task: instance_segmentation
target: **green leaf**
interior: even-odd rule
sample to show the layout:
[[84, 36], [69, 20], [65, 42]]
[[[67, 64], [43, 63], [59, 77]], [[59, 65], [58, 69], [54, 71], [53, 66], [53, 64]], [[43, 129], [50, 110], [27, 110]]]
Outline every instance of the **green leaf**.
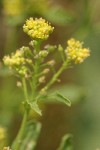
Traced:
[[[55, 87], [51, 89], [48, 93], [48, 97], [45, 99], [43, 99], [44, 102], [49, 103], [57, 103], [57, 100], [56, 99], [58, 98], [57, 93], [57, 91], [60, 91], [58, 92], [62, 94], [60, 95], [64, 95], [65, 99], [67, 96], [69, 100], [70, 98], [71, 104], [76, 104], [85, 100], [86, 93], [85, 95], [86, 92], [85, 89], [82, 88], [82, 87], [74, 85], [72, 85], [68, 84], [70, 85], [65, 86], [67, 85], [59, 86]], [[52, 93], [56, 93], [56, 95], [54, 94]]]
[[61, 141], [59, 148], [56, 150], [73, 150], [72, 139], [73, 136], [71, 134], [67, 134], [65, 135], [64, 135]]
[[64, 103], [69, 106], [71, 106], [71, 101], [66, 97], [59, 92], [57, 90], [56, 96], [57, 100]]
[[40, 133], [41, 129], [41, 124], [38, 122], [34, 121], [30, 121], [27, 125], [23, 140], [23, 143], [21, 145], [20, 150], [34, 150], [37, 143], [38, 137]]
[[37, 101], [35, 101], [30, 103], [29, 102], [30, 107], [36, 112], [40, 115], [42, 115], [41, 111], [37, 103]]

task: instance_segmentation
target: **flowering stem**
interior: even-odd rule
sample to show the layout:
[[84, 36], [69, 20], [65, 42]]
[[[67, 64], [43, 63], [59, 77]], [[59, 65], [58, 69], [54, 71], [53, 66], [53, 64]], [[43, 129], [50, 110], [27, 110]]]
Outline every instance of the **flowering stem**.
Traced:
[[44, 87], [45, 90], [49, 90], [47, 89], [56, 81], [59, 76], [64, 70], [65, 69], [67, 69], [65, 68], [69, 66], [69, 61], [65, 61], [62, 65], [62, 66], [58, 71], [52, 78], [48, 84]]
[[[35, 91], [37, 90], [38, 82], [38, 76], [37, 76], [39, 72], [40, 74], [40, 61], [41, 60], [37, 59], [34, 65], [34, 69], [33, 67], [34, 71], [34, 74], [32, 80], [33, 87], [32, 90], [32, 97], [36, 96], [35, 95]], [[35, 46], [36, 53], [37, 52], [41, 51], [40, 50], [41, 42], [42, 41], [38, 40], [36, 45]]]
[[27, 90], [26, 79], [24, 78], [22, 78], [23, 88], [25, 99], [28, 104], [29, 102], [28, 94]]
[[24, 77], [22, 80], [24, 93], [25, 97], [27, 103], [25, 103], [25, 110], [23, 118], [21, 125], [21, 126], [18, 133], [16, 138], [12, 145], [12, 149], [15, 150], [19, 150], [20, 146], [22, 143], [23, 137], [24, 135], [27, 122], [27, 120], [30, 108], [28, 106], [29, 99], [28, 96], [26, 82]]

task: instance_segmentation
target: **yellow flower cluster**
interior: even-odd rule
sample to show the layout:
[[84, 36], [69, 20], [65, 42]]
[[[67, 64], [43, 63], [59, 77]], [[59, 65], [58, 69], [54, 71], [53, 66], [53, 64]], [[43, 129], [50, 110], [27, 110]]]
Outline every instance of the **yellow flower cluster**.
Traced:
[[25, 52], [26, 54], [29, 50], [29, 48], [28, 47], [24, 47], [20, 48], [18, 51], [17, 49], [15, 53], [12, 53], [11, 57], [9, 56], [5, 56], [4, 59], [4, 63], [7, 65], [12, 66], [16, 66], [25, 65], [26, 62], [30, 64], [31, 62], [32, 64], [32, 60], [28, 58], [25, 57]]
[[40, 19], [35, 18], [37, 19], [29, 18], [31, 19], [27, 20], [23, 27], [24, 32], [26, 33], [31, 37], [35, 39], [40, 39], [44, 40], [48, 38], [50, 33], [52, 33], [54, 28], [55, 27], [52, 27], [49, 23], [44, 20], [46, 19], [38, 18]]
[[87, 58], [89, 55], [90, 57], [90, 53], [89, 49], [83, 47], [83, 43], [72, 38], [73, 39], [68, 40], [67, 44], [68, 42], [68, 45], [65, 51], [66, 54], [68, 59], [71, 60], [73, 60], [75, 63], [76, 64], [82, 63], [86, 57]]
[[3, 60], [5, 65], [9, 66], [11, 68], [15, 68], [15, 69], [19, 74], [24, 75], [27, 73], [27, 69], [26, 64], [32, 64], [32, 60], [26, 57], [25, 54], [30, 50], [26, 47], [23, 47], [21, 48], [14, 53], [13, 52], [11, 56], [5, 56]]
[[15, 54], [13, 52], [11, 58], [10, 56], [6, 56], [4, 57], [4, 61], [5, 65], [12, 66], [18, 66], [24, 64], [25, 64], [25, 58], [23, 56], [23, 52], [19, 50], [17, 50]]
[[3, 1], [4, 7], [4, 13], [9, 16], [18, 16], [22, 13], [23, 9], [23, 5], [21, 0], [5, 0]]

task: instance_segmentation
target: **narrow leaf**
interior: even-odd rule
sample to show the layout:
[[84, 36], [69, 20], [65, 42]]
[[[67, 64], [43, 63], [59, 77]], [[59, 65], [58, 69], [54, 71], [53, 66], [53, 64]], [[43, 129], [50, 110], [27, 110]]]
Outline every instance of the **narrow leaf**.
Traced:
[[37, 143], [38, 137], [40, 133], [41, 129], [41, 124], [38, 122], [34, 121], [30, 121], [27, 125], [23, 140], [23, 142], [20, 148], [20, 150], [34, 150]]
[[72, 139], [73, 136], [71, 134], [67, 134], [65, 135], [64, 135], [61, 141], [59, 148], [56, 150], [73, 150]]
[[40, 115], [42, 115], [41, 111], [36, 101], [35, 102], [29, 103], [29, 104], [33, 110], [39, 114]]
[[64, 103], [69, 106], [71, 106], [71, 101], [66, 97], [57, 91], [56, 96], [57, 96], [57, 100]]

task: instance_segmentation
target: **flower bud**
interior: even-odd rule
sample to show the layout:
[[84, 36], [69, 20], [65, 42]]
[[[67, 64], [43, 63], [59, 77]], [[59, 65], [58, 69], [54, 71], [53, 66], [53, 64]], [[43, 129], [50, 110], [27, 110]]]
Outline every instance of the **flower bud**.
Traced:
[[45, 50], [43, 50], [39, 52], [39, 56], [42, 57], [46, 57], [48, 54], [49, 53]]
[[55, 64], [55, 60], [51, 60], [46, 63], [50, 66], [54, 66]]
[[39, 83], [44, 83], [45, 81], [45, 76], [43, 76], [39, 78]]

